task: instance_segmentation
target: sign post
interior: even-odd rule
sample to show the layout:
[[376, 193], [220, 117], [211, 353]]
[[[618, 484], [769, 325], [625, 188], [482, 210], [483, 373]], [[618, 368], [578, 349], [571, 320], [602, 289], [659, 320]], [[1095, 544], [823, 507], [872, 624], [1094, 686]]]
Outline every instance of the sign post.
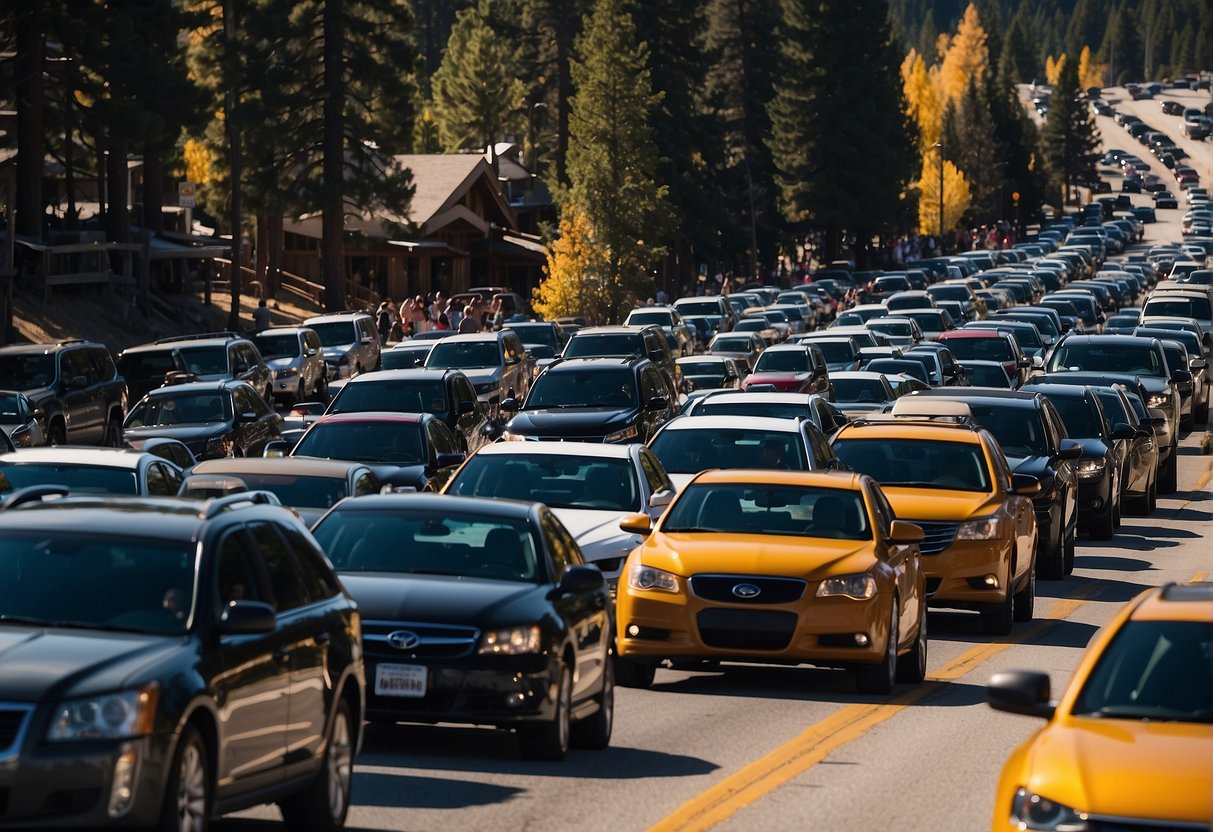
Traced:
[[187, 180], [185, 181], [180, 181], [178, 185], [178, 201], [179, 207], [185, 209], [185, 233], [188, 235], [192, 234], [192, 210], [196, 205], [196, 184]]

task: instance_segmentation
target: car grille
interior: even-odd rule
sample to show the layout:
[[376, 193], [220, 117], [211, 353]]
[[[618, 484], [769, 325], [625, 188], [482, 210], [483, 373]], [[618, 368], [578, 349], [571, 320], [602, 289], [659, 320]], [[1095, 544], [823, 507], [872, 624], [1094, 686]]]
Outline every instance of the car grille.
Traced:
[[921, 554], [926, 555], [938, 554], [953, 543], [960, 523], [950, 522], [939, 522], [915, 520], [911, 519], [907, 521], [922, 528], [924, 533], [924, 540], [919, 544]]
[[[691, 578], [690, 585], [695, 595], [706, 600], [729, 603], [748, 604], [778, 604], [795, 602], [803, 596], [806, 586], [806, 581], [799, 579], [779, 578], [739, 575], [696, 575]], [[733, 590], [740, 586], [749, 586], [759, 591], [751, 595], [737, 594]]]
[[6, 752], [12, 751], [20, 735], [25, 720], [31, 710], [28, 706], [0, 705], [0, 758], [6, 756]]
[[[411, 622], [363, 621], [363, 642], [367, 655], [390, 659], [410, 658], [425, 659], [448, 659], [459, 658], [470, 654], [479, 638], [479, 631], [471, 627]], [[404, 630], [418, 638], [416, 645], [406, 648], [399, 648], [389, 644], [388, 635]]]
[[797, 617], [794, 613], [777, 611], [718, 609], [708, 609], [700, 612], [696, 618], [701, 639], [705, 645], [713, 648], [747, 650], [780, 650], [786, 648], [791, 641], [797, 625]]
[[1193, 832], [1193, 830], [1209, 830], [1208, 824], [1131, 818], [1090, 816], [1088, 829], [1092, 832]]

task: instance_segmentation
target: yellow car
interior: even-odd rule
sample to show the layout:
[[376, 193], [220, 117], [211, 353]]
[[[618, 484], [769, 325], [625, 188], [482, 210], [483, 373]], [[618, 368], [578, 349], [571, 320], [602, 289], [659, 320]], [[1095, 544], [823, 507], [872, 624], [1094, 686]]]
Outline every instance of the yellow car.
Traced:
[[757, 470], [713, 470], [699, 473], [681, 490], [654, 528], [647, 514], [630, 515], [619, 523], [624, 530], [645, 535], [645, 541], [629, 555], [620, 578], [616, 614], [619, 683], [633, 687], [651, 686], [659, 662], [710, 661], [801, 663], [855, 670], [861, 691], [887, 694], [898, 680], [915, 683], [925, 677], [927, 644], [924, 580], [919, 559], [920, 528], [896, 519], [873, 479], [852, 473]]
[[1013, 671], [994, 675], [987, 689], [988, 704], [998, 710], [1046, 718], [1047, 723], [1013, 752], [1003, 767], [995, 800], [991, 830], [1054, 830], [1058, 832], [1097, 832], [1101, 830], [1208, 830], [1213, 816], [1213, 583], [1168, 586], [1146, 591], [1130, 602], [1092, 642], [1059, 703], [1050, 701], [1050, 676], [1037, 672]]
[[967, 403], [911, 397], [905, 401], [925, 412], [911, 416], [903, 409], [845, 425], [831, 440], [836, 454], [848, 467], [878, 480], [896, 515], [924, 529], [921, 551], [930, 605], [979, 611], [984, 632], [995, 634], [1010, 633], [1013, 621], [1031, 621], [1035, 595], [1035, 553], [1038, 534], [1031, 497], [1040, 491], [1039, 479], [1026, 475], [1013, 475], [996, 440], [972, 421]]

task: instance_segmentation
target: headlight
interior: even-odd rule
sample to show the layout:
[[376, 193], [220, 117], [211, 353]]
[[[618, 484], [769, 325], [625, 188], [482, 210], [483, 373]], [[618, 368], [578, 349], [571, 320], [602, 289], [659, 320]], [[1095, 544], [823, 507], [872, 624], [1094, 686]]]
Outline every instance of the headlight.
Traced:
[[147, 735], [152, 731], [159, 688], [154, 682], [138, 689], [62, 702], [55, 708], [47, 734], [47, 741], [62, 741], [129, 738]]
[[14, 431], [9, 437], [12, 443], [16, 447], [28, 447], [32, 445], [32, 432], [29, 426], [27, 425]]
[[504, 655], [517, 655], [539, 652], [541, 643], [540, 629], [538, 625], [509, 628], [486, 632], [482, 637], [479, 649], [479, 654]]
[[1048, 830], [1052, 832], [1086, 832], [1089, 828], [1085, 814], [1031, 792], [1021, 787], [1015, 794], [1012, 805], [1011, 820], [1018, 828], [1028, 830]]
[[633, 589], [642, 590], [659, 590], [674, 593], [678, 592], [678, 580], [676, 575], [662, 570], [640, 564], [634, 564], [628, 571], [628, 586]]
[[869, 574], [853, 575], [829, 578], [821, 582], [815, 593], [816, 597], [844, 596], [859, 600], [866, 600], [871, 598], [876, 594], [877, 588], [875, 579]]
[[1160, 393], [1158, 394], [1152, 394], [1148, 397], [1147, 404], [1148, 407], [1159, 408], [1165, 408], [1169, 406], [1170, 400], [1170, 395], [1167, 393]]
[[497, 389], [498, 385], [496, 382], [488, 382], [474, 385], [475, 392], [478, 394], [490, 393]]
[[986, 540], [1000, 537], [1001, 525], [999, 518], [993, 517], [985, 517], [966, 521], [959, 526], [956, 535], [956, 540]]
[[623, 429], [607, 434], [604, 438], [604, 443], [617, 443], [632, 439], [638, 438], [639, 432], [637, 425], [634, 424]]
[[293, 366], [275, 370], [274, 372], [277, 377], [293, 376], [299, 374], [299, 368]]
[[1076, 470], [1077, 475], [1079, 479], [1094, 479], [1102, 476], [1106, 468], [1106, 459], [1102, 458], [1080, 459]]

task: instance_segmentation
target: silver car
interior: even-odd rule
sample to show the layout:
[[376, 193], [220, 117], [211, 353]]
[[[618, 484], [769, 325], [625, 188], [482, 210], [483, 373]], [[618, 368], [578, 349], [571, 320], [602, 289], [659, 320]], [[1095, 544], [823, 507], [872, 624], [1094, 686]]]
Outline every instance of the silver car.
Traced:
[[283, 327], [264, 330], [252, 338], [269, 368], [274, 371], [273, 397], [291, 403], [303, 401], [312, 396], [322, 397], [326, 394], [327, 372], [321, 340], [315, 331], [306, 327]]
[[364, 312], [345, 312], [313, 317], [304, 321], [304, 325], [312, 329], [318, 334], [323, 345], [323, 355], [328, 368], [328, 379], [348, 378], [363, 372], [379, 369], [382, 344], [372, 316]]

